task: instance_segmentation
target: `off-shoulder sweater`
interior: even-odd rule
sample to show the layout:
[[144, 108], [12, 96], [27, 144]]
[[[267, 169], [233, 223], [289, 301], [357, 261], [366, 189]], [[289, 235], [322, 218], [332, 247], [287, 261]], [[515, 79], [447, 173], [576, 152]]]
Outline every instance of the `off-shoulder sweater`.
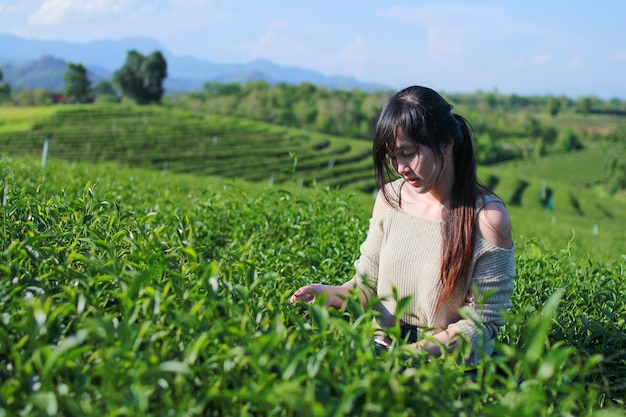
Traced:
[[[360, 249], [360, 257], [355, 263], [356, 274], [351, 281], [371, 299], [374, 294], [382, 300], [378, 307], [380, 314], [378, 321], [381, 328], [394, 326], [396, 322], [396, 300], [393, 296], [393, 287], [397, 288], [398, 300], [409, 296], [413, 299], [400, 318], [400, 325], [408, 324], [423, 329], [425, 334], [433, 334], [453, 326], [459, 329], [464, 337], [472, 343], [473, 349], [469, 362], [474, 364], [479, 357], [478, 350], [482, 349], [489, 355], [493, 350], [492, 343], [497, 336], [499, 327], [505, 324], [503, 314], [510, 307], [515, 275], [514, 247], [502, 248], [494, 245], [477, 235], [474, 238], [474, 249], [467, 284], [456, 288], [446, 303], [437, 309], [437, 304], [442, 290], [439, 277], [441, 262], [441, 250], [444, 222], [417, 217], [405, 211], [398, 204], [398, 208], [389, 208], [371, 219], [367, 237]], [[496, 196], [489, 194], [479, 198], [476, 203], [477, 213], [488, 202], [501, 200]], [[399, 179], [392, 184], [398, 198], [403, 179]], [[462, 309], [469, 309], [478, 314], [461, 314]]]

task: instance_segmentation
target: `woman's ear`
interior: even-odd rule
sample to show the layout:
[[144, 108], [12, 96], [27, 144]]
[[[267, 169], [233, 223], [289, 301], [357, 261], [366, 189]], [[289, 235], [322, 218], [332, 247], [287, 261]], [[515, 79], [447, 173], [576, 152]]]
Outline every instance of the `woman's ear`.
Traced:
[[452, 141], [451, 139], [447, 144], [443, 145], [443, 151], [444, 155], [451, 155], [453, 151], [454, 143], [453, 139]]

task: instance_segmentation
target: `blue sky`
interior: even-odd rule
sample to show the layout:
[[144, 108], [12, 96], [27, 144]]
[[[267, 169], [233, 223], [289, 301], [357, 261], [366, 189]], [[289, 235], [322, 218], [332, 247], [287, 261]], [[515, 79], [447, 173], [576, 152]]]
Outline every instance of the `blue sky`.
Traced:
[[28, 38], [80, 42], [138, 36], [156, 38], [174, 55], [190, 55], [221, 63], [245, 63], [262, 57], [278, 64], [311, 69], [329, 75], [343, 75], [400, 88], [412, 84], [422, 84], [447, 92], [499, 91], [506, 94], [532, 95], [563, 94], [573, 97], [585, 95], [626, 99], [626, 0], [604, 0], [432, 1], [317, 0], [313, 1], [277, 0], [0, 0], [0, 32]]

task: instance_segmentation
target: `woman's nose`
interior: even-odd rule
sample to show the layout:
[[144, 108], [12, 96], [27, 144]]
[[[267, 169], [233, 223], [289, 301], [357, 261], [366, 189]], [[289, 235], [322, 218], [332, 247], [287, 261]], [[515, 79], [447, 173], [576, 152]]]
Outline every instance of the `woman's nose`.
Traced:
[[398, 161], [397, 168], [399, 173], [405, 173], [410, 172], [411, 168], [409, 164], [403, 161]]

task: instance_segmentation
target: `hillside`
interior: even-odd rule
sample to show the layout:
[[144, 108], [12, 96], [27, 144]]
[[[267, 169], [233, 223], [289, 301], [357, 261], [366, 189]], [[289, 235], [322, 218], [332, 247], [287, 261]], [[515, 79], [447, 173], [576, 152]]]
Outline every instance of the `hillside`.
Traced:
[[59, 107], [51, 113], [43, 111], [38, 119], [32, 112], [27, 121], [18, 117], [0, 127], [0, 145], [3, 153], [10, 155], [40, 155], [44, 136], [53, 134], [48, 157], [76, 161], [116, 161], [124, 165], [177, 172], [240, 178], [251, 181], [261, 181], [279, 184], [288, 181], [308, 185], [316, 183], [322, 186], [334, 188], [346, 185], [369, 192], [375, 188], [371, 175], [370, 145], [364, 141], [306, 132], [248, 120], [214, 115], [199, 115], [189, 112], [165, 109], [157, 106], [147, 107], [117, 105], [84, 107], [67, 106]]

